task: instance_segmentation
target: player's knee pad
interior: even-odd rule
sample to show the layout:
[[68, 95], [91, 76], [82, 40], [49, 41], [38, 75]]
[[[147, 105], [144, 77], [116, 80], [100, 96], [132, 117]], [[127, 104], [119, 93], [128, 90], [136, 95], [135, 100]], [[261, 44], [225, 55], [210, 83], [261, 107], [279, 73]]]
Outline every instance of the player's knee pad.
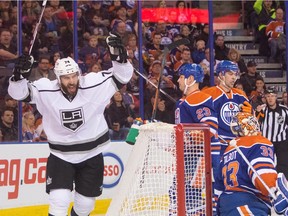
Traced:
[[53, 189], [55, 190], [51, 190], [49, 194], [49, 213], [50, 215], [61, 216], [67, 216], [67, 212], [71, 201], [71, 191], [68, 189]]
[[88, 216], [93, 209], [94, 209], [95, 203], [95, 197], [87, 197], [80, 194], [76, 192], [75, 191], [74, 204], [73, 208], [75, 212], [78, 216]]

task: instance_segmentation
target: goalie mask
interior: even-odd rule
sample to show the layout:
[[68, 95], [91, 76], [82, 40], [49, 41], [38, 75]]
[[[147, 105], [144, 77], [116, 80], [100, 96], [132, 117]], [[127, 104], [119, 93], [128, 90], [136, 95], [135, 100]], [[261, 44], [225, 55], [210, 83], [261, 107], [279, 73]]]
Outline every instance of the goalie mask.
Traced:
[[55, 74], [59, 82], [60, 82], [60, 76], [67, 75], [74, 73], [80, 73], [80, 70], [78, 65], [71, 57], [67, 57], [67, 58], [58, 59], [55, 64], [54, 71]]
[[232, 133], [237, 136], [253, 136], [260, 135], [260, 128], [259, 124], [257, 120], [252, 114], [243, 112], [239, 112], [234, 116], [233, 116], [231, 121], [230, 126]]

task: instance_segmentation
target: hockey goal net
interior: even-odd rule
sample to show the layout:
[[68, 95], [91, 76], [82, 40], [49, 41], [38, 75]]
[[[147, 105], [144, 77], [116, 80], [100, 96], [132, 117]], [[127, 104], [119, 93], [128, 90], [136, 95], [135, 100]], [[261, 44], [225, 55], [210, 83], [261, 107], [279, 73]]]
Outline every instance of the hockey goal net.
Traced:
[[112, 200], [106, 216], [164, 216], [205, 215], [207, 216], [212, 215], [212, 195], [211, 176], [210, 139], [209, 126], [203, 124], [175, 125], [163, 123], [151, 123], [140, 126], [139, 134], [118, 186], [119, 191], [115, 195]]

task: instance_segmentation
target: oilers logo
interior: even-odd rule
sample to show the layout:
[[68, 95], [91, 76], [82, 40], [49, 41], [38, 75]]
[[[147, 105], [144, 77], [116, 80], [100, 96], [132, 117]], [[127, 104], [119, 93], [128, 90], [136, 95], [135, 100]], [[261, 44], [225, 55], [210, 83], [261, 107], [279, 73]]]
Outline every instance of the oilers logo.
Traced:
[[230, 126], [230, 121], [231, 123], [232, 118], [235, 114], [239, 112], [239, 107], [237, 103], [233, 102], [226, 102], [222, 107], [220, 111], [220, 115], [222, 120], [226, 125]]

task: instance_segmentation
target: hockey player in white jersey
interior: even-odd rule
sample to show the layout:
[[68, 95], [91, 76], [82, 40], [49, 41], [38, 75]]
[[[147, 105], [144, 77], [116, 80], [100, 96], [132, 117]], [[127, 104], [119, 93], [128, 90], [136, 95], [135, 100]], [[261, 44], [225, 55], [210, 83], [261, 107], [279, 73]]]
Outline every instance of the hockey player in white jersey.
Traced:
[[110, 142], [107, 124], [103, 113], [105, 108], [116, 91], [129, 81], [132, 76], [133, 68], [127, 59], [127, 52], [120, 38], [116, 35], [110, 34], [106, 40], [109, 50], [113, 66], [109, 70], [96, 73], [90, 73], [85, 76], [80, 76], [80, 71], [77, 63], [71, 57], [60, 59], [56, 62], [54, 70], [57, 80], [51, 81], [46, 78], [40, 79], [32, 83], [27, 80], [29, 76], [33, 62], [33, 56], [23, 55], [17, 60], [13, 74], [9, 82], [8, 92], [15, 99], [21, 101], [29, 101], [36, 104], [38, 111], [43, 115], [43, 126], [47, 135], [50, 152], [47, 163], [46, 186], [46, 192], [49, 193], [49, 216], [67, 216], [73, 184], [75, 184], [75, 192], [74, 205], [71, 211], [71, 216], [87, 216], [94, 208], [95, 198], [102, 194], [103, 174], [104, 165], [102, 153], [107, 147]]

